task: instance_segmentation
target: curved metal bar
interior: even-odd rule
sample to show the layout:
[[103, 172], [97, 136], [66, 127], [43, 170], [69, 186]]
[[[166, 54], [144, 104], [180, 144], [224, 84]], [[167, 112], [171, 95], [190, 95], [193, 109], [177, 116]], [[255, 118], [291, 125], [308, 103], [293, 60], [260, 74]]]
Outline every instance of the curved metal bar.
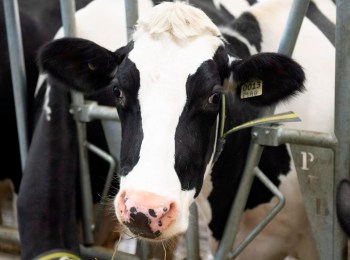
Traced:
[[268, 178], [260, 169], [256, 167], [254, 170], [255, 176], [278, 198], [278, 202], [265, 217], [249, 234], [245, 239], [243, 239], [241, 243], [229, 254], [229, 258], [234, 258], [238, 256], [244, 249], [262, 230], [283, 208], [285, 204], [285, 198], [281, 192], [278, 189]]
[[115, 172], [117, 165], [117, 163], [115, 159], [109, 154], [98, 147], [88, 142], [85, 142], [85, 146], [91, 151], [109, 163], [109, 168], [104, 188], [101, 197], [101, 202], [98, 206], [96, 211], [95, 224], [95, 231], [98, 230], [100, 224], [100, 220], [103, 212], [104, 205], [103, 201], [108, 195]]
[[[93, 218], [92, 214], [93, 210], [93, 201], [92, 197], [90, 176], [88, 162], [88, 154], [85, 148], [84, 143], [86, 139], [86, 127], [85, 123], [76, 120], [76, 124], [79, 150], [80, 182], [82, 201], [82, 216], [83, 228], [84, 244], [88, 245], [92, 245], [94, 243], [94, 239], [92, 231], [93, 227]], [[74, 0], [60, 0], [61, 12], [64, 31], [65, 36], [70, 37], [74, 37], [76, 34], [75, 13], [76, 9]], [[72, 101], [72, 106], [76, 108], [73, 112], [75, 113], [79, 113], [79, 107], [84, 104], [84, 98], [82, 94], [75, 91], [71, 91]]]

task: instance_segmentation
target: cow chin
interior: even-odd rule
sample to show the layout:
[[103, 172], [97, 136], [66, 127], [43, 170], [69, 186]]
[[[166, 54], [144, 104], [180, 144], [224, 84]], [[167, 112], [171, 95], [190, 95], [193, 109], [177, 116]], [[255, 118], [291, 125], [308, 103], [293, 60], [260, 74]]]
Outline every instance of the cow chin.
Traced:
[[114, 203], [116, 215], [119, 222], [132, 233], [129, 235], [142, 239], [153, 242], [166, 240], [183, 233], [187, 231], [189, 220], [189, 209], [194, 199], [195, 190], [187, 191], [181, 190], [179, 196], [160, 195], [155, 193], [143, 190], [127, 189], [123, 189], [121, 188], [116, 197]]

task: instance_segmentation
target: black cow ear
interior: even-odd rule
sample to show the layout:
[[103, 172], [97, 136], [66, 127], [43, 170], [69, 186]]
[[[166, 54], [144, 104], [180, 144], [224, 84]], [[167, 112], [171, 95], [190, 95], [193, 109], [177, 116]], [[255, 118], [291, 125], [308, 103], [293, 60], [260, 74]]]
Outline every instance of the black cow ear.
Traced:
[[249, 57], [243, 60], [234, 61], [231, 65], [233, 75], [233, 79], [236, 86], [236, 93], [242, 101], [251, 103], [256, 106], [267, 106], [272, 105], [296, 95], [304, 90], [305, 75], [300, 65], [287, 56], [275, 53], [261, 53]]
[[112, 84], [118, 66], [127, 54], [126, 47], [123, 47], [119, 49], [114, 53], [88, 40], [76, 38], [65, 38], [53, 41], [43, 46], [39, 52], [38, 63], [42, 71], [49, 74], [49, 79], [70, 88], [86, 93], [96, 92]]

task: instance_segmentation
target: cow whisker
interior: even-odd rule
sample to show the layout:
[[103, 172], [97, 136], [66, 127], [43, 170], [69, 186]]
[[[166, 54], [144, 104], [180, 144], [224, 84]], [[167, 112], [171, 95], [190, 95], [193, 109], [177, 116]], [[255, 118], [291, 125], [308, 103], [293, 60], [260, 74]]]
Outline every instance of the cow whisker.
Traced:
[[167, 256], [166, 252], [166, 249], [162, 240], [162, 244], [164, 252], [164, 260], [166, 260], [166, 254]]
[[117, 251], [119, 244], [121, 240], [121, 237], [123, 236], [120, 235], [118, 240], [115, 246], [114, 245], [114, 250], [111, 260], [113, 260]]

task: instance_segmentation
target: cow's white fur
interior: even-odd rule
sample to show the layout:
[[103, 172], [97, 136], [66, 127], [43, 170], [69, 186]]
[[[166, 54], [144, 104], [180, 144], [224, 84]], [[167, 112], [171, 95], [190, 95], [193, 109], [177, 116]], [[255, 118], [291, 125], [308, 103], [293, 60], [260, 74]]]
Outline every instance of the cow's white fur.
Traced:
[[[333, 114], [334, 92], [334, 48], [309, 21], [305, 20], [302, 29], [293, 57], [306, 68], [307, 84], [307, 93], [287, 105], [289, 110], [296, 111], [302, 118], [304, 124], [287, 125], [291, 127], [322, 131], [333, 131]], [[125, 12], [124, 1], [106, 0], [96, 0], [84, 8], [77, 12], [77, 30], [78, 36], [91, 40], [109, 49], [114, 50], [126, 44], [125, 19]], [[288, 12], [291, 0], [266, 0], [250, 9], [257, 18], [262, 29], [263, 39], [262, 51], [276, 51], [285, 24], [288, 16]], [[289, 239], [271, 232], [268, 237], [265, 230], [252, 245], [245, 250], [246, 254], [262, 252], [267, 247], [267, 254], [271, 248], [276, 248], [276, 239], [288, 245]], [[317, 6], [331, 21], [335, 22], [335, 11], [331, 1], [315, 0]], [[227, 9], [237, 16], [244, 10], [236, 5], [246, 8], [245, 1], [239, 0], [229, 2], [225, 0], [214, 0], [217, 4], [222, 2]], [[150, 0], [138, 0], [140, 12], [149, 9], [152, 5]], [[309, 252], [309, 247], [302, 246], [303, 242], [312, 240], [305, 237], [296, 245], [300, 252]], [[284, 233], [288, 236], [297, 230], [304, 229], [299, 224], [290, 226]], [[254, 211], [250, 211], [243, 219], [249, 227], [247, 220], [256, 221], [250, 218]], [[295, 211], [295, 207], [287, 207], [287, 210], [279, 214], [287, 217], [291, 209]], [[274, 224], [269, 224], [268, 229], [279, 229], [278, 220]], [[256, 215], [270, 205], [266, 204], [256, 209]], [[281, 188], [292, 186], [287, 184], [288, 178], [282, 180]], [[203, 191], [211, 188], [210, 182], [203, 185]], [[249, 255], [248, 259], [261, 258], [256, 255]], [[63, 36], [62, 29], [55, 38]], [[295, 174], [290, 176], [295, 185]], [[279, 110], [286, 111], [286, 107], [280, 106]], [[240, 232], [245, 232], [243, 225]], [[210, 219], [210, 210], [207, 215]], [[303, 259], [312, 259], [310, 256]], [[272, 14], [275, 19], [270, 19]], [[324, 50], [321, 54], [319, 50]]]

